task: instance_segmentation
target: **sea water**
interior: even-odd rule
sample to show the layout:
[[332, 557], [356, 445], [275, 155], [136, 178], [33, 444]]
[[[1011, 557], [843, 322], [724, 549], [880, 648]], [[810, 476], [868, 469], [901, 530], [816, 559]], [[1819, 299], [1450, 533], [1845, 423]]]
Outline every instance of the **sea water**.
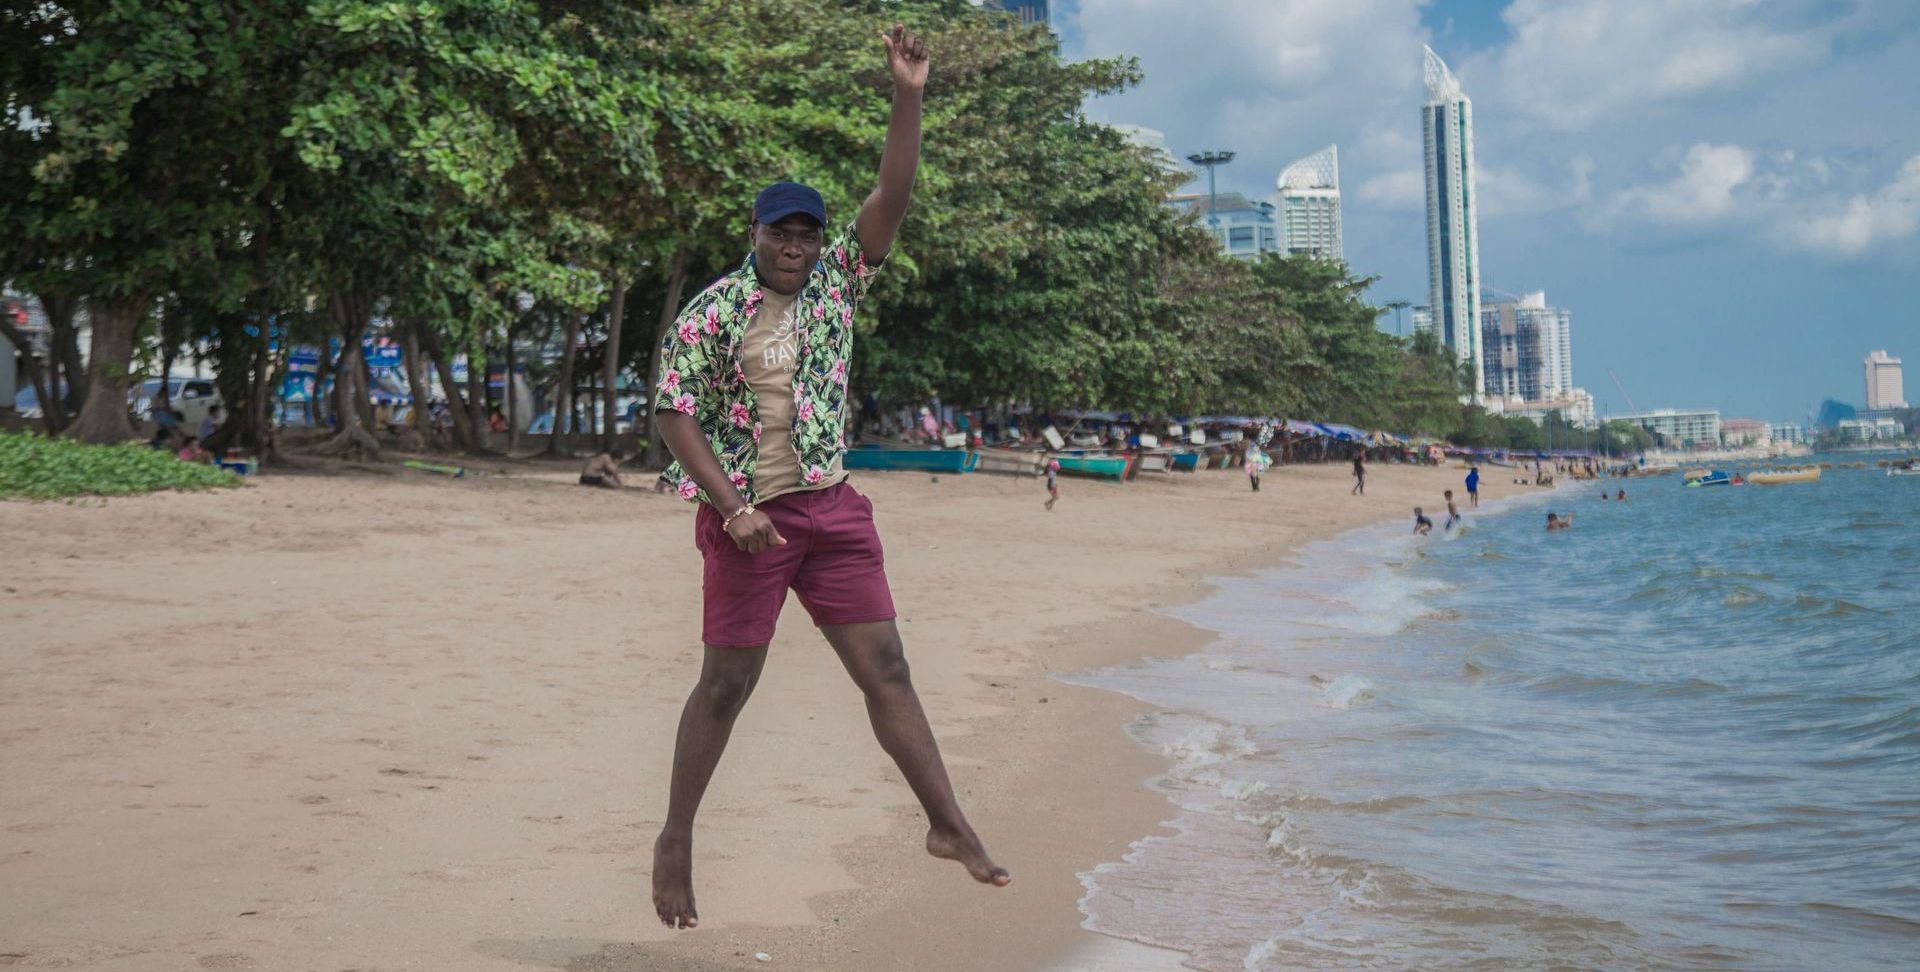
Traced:
[[[1357, 968], [1920, 969], [1920, 478], [1834, 468], [1817, 484], [1686, 489], [1676, 476], [1488, 492], [1531, 493], [1496, 510], [1465, 511], [1464, 528], [1411, 537], [1411, 519], [1305, 548], [1289, 566], [1217, 582], [1218, 593], [1176, 613], [1220, 634], [1202, 653], [1069, 678], [1130, 694], [1158, 707], [1128, 730], [1141, 744], [1174, 760], [1157, 785], [1171, 800], [1167, 832], [1138, 841], [1126, 858], [1082, 875], [1089, 929], [1185, 952], [1192, 967], [1220, 972]], [[1547, 509], [1574, 513], [1571, 531], [1545, 532]]]

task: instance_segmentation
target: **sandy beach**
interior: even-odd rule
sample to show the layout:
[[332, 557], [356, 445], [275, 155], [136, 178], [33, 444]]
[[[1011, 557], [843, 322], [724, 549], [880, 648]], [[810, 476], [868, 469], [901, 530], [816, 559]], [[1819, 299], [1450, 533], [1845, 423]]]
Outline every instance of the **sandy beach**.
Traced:
[[742, 718], [700, 816], [694, 867], [702, 927], [677, 934], [658, 925], [649, 902], [650, 843], [662, 820], [674, 722], [698, 668], [699, 557], [691, 542], [692, 506], [640, 487], [617, 492], [572, 486], [574, 468], [518, 463], [461, 481], [413, 472], [270, 475], [241, 490], [62, 504], [0, 503], [10, 554], [0, 592], [0, 889], [0, 966], [113, 970], [577, 970], [1114, 968], [1125, 949], [1080, 929], [1078, 872], [1117, 858], [1170, 814], [1165, 798], [1141, 786], [1161, 765], [1121, 733], [1139, 703], [1049, 676], [1197, 648], [1206, 634], [1152, 610], [1200, 595], [1206, 577], [1278, 562], [1292, 547], [1357, 525], [1440, 509], [1460, 470], [1376, 465], [1360, 498], [1344, 465], [1275, 468], [1255, 495], [1239, 473], [1205, 472], [1112, 485], [1069, 479], [1053, 514], [1037, 479], [859, 473], [854, 484], [873, 498], [913, 671], [966, 807], [1013, 886], [990, 890], [922, 851], [919, 809], [869, 732], [860, 697], [798, 605], [790, 602], [761, 684]]

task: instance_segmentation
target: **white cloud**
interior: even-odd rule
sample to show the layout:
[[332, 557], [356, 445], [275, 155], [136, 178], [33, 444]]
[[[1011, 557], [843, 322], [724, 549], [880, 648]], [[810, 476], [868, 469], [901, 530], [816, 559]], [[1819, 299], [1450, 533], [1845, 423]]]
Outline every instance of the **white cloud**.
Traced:
[[1176, 155], [1211, 148], [1235, 150], [1239, 160], [1219, 172], [1223, 184], [1265, 194], [1284, 165], [1331, 143], [1339, 144], [1343, 182], [1354, 186], [1385, 170], [1418, 164], [1421, 45], [1420, 0], [1080, 0], [1075, 24], [1080, 43], [1072, 56], [1137, 55], [1147, 76], [1144, 84], [1132, 92], [1091, 103], [1089, 113], [1100, 120], [1145, 124], [1164, 131]]
[[1713, 145], [1702, 141], [1687, 149], [1678, 174], [1667, 182], [1629, 188], [1614, 196], [1612, 207], [1616, 214], [1640, 218], [1659, 224], [1687, 226], [1716, 222], [1734, 213], [1736, 192], [1749, 183], [1755, 172], [1755, 152], [1736, 145]]
[[1384, 209], [1424, 210], [1425, 204], [1424, 172], [1418, 167], [1391, 171], [1370, 178], [1362, 183], [1356, 193], [1357, 198]]
[[1764, 153], [1736, 145], [1717, 145], [1701, 142], [1686, 149], [1672, 178], [1623, 189], [1610, 199], [1599, 222], [1605, 225], [1635, 224], [1698, 232], [1757, 233], [1775, 245], [1832, 256], [1854, 256], [1920, 234], [1920, 154], [1909, 158], [1884, 185], [1846, 195], [1830, 189], [1837, 167], [1827, 159], [1784, 150]]
[[1516, 0], [1502, 15], [1512, 33], [1511, 43], [1461, 65], [1471, 94], [1475, 82], [1496, 81], [1488, 96], [1557, 130], [1582, 130], [1601, 121], [1708, 94], [1743, 89], [1763, 77], [1823, 63], [1830, 57], [1835, 39], [1858, 28], [1854, 18], [1842, 17], [1816, 23], [1768, 21], [1782, 7], [1749, 0]]
[[1920, 230], [1920, 156], [1910, 157], [1889, 184], [1872, 193], [1857, 194], [1807, 223], [1803, 233], [1793, 241], [1806, 248], [1855, 255], [1875, 246], [1910, 237]]

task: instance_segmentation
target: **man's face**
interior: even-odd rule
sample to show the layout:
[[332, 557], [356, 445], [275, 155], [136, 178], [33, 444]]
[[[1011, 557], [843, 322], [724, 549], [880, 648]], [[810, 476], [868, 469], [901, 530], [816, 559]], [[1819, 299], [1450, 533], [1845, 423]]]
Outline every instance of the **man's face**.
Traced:
[[757, 223], [750, 229], [750, 238], [760, 279], [763, 285], [782, 295], [796, 293], [803, 285], [819, 258], [823, 243], [823, 228], [810, 217], [802, 214], [792, 214], [770, 225]]

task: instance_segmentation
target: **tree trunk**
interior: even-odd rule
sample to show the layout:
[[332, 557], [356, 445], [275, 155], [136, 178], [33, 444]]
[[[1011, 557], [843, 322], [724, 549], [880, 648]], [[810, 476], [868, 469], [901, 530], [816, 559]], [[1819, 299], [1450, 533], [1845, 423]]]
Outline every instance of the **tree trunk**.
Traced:
[[602, 402], [604, 411], [602, 428], [598, 437], [599, 449], [611, 452], [615, 447], [618, 412], [617, 378], [619, 369], [619, 349], [625, 307], [626, 285], [619, 273], [613, 271], [608, 277], [610, 292], [608, 319], [608, 333], [604, 349]]
[[360, 404], [367, 400], [368, 390], [364, 385], [366, 370], [360, 339], [369, 321], [371, 300], [356, 291], [340, 291], [335, 293], [329, 303], [343, 348], [336, 369], [334, 405], [339, 430], [333, 438], [313, 449], [314, 453], [351, 459], [376, 460], [380, 459], [380, 445], [363, 423]]
[[487, 357], [484, 339], [477, 339], [469, 345], [469, 372], [467, 392], [467, 405], [470, 422], [479, 452], [492, 453], [491, 431], [487, 405], [487, 387], [486, 383]]
[[[58, 419], [60, 412], [50, 393], [49, 384], [26, 336], [13, 325], [11, 321], [0, 318], [0, 333], [13, 347], [18, 349], [41, 408], [41, 418], [47, 437], [57, 436], [60, 430]], [[10, 366], [9, 362], [0, 362], [0, 367]], [[11, 407], [12, 403], [8, 402], [4, 407]]]
[[93, 301], [91, 355], [86, 376], [87, 393], [84, 404], [66, 433], [84, 442], [102, 444], [118, 443], [133, 437], [127, 398], [129, 373], [136, 335], [147, 309], [148, 299], [144, 293], [130, 296]]
[[[55, 291], [37, 293], [50, 325], [50, 370], [56, 396], [60, 397], [58, 418], [63, 427], [71, 416], [78, 412], [87, 395], [88, 381], [79, 350], [78, 331], [73, 322], [81, 301], [74, 295]], [[57, 390], [64, 373], [67, 391], [63, 395]]]
[[506, 453], [510, 458], [517, 448], [519, 443], [519, 418], [515, 392], [515, 375], [516, 355], [514, 347], [514, 327], [509, 323], [506, 335], [505, 358], [505, 374], [503, 382], [503, 413], [506, 417], [507, 429]]
[[431, 360], [448, 400], [447, 409], [453, 424], [455, 437], [460, 447], [470, 454], [476, 455], [485, 454], [482, 437], [471, 425], [472, 418], [461, 389], [456, 379], [438, 332], [423, 324], [416, 324], [417, 331], [426, 353]]
[[655, 426], [655, 404], [653, 397], [661, 379], [662, 351], [665, 339], [678, 315], [681, 295], [688, 272], [690, 257], [688, 250], [684, 246], [677, 249], [671, 264], [667, 287], [662, 302], [649, 354], [648, 383], [643, 392], [647, 399], [641, 410], [646, 426], [647, 444], [645, 468], [656, 470], [665, 468], [667, 452]]
[[317, 352], [313, 387], [308, 400], [308, 409], [310, 424], [315, 428], [325, 428], [327, 423], [327, 414], [326, 397], [322, 391], [328, 378], [333, 372], [333, 357], [330, 352], [329, 342], [323, 338]]
[[430, 384], [422, 358], [422, 344], [419, 337], [420, 325], [416, 322], [405, 322], [401, 326], [403, 345], [403, 360], [411, 403], [410, 419], [413, 430], [423, 443], [428, 443], [437, 448], [443, 448], [445, 444], [440, 442], [431, 420]]
[[554, 424], [547, 451], [548, 455], [558, 457], [572, 457], [573, 434], [576, 430], [572, 428], [574, 390], [573, 386], [576, 349], [585, 316], [579, 312], [569, 316], [554, 397]]
[[372, 376], [370, 370], [370, 364], [366, 359], [363, 347], [357, 339], [355, 345], [355, 359], [358, 365], [359, 393], [354, 400], [359, 413], [362, 426], [371, 433], [379, 427], [376, 419], [371, 397]]

